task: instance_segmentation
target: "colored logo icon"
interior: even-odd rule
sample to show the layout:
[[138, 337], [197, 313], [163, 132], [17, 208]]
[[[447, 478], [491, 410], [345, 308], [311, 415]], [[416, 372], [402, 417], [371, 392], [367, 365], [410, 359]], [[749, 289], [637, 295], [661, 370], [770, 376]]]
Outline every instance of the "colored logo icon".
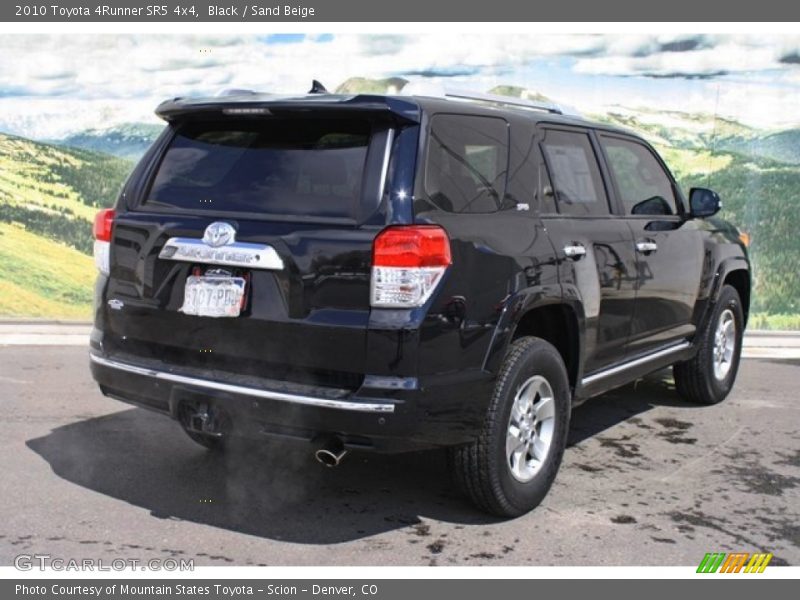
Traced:
[[732, 553], [728, 554], [724, 553], [707, 553], [702, 560], [697, 569], [696, 573], [763, 573], [769, 563], [773, 557], [773, 553]]

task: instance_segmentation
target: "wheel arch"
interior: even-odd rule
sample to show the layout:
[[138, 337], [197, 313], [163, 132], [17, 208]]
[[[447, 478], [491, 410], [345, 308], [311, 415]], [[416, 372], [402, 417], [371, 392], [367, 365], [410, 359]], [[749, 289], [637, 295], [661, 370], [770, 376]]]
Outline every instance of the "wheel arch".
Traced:
[[720, 259], [714, 271], [713, 284], [708, 295], [702, 315], [698, 322], [702, 327], [713, 312], [713, 308], [717, 303], [724, 285], [732, 285], [738, 292], [741, 300], [745, 325], [747, 322], [751, 301], [752, 274], [749, 261], [746, 255], [735, 255]]
[[749, 271], [743, 268], [734, 268], [725, 274], [716, 296], [715, 301], [724, 285], [731, 285], [737, 292], [741, 301], [744, 323], [746, 325], [748, 320], [751, 296], [751, 280]]
[[484, 368], [496, 373], [510, 345], [517, 339], [524, 336], [533, 336], [541, 338], [552, 344], [558, 351], [566, 366], [571, 389], [573, 393], [580, 380], [583, 348], [582, 338], [583, 324], [583, 312], [580, 303], [567, 301], [562, 297], [559, 288], [558, 292], [541, 290], [514, 297], [507, 304], [504, 315], [497, 327], [494, 338], [484, 364]]

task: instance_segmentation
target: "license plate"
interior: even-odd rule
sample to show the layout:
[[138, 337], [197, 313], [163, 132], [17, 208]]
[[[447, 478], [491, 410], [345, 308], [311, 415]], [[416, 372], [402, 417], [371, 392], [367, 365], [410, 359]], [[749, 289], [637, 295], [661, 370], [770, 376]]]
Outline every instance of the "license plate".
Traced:
[[188, 315], [215, 317], [237, 317], [240, 313], [245, 286], [245, 279], [236, 277], [204, 276], [189, 276], [186, 281], [184, 301], [183, 305], [179, 310]]

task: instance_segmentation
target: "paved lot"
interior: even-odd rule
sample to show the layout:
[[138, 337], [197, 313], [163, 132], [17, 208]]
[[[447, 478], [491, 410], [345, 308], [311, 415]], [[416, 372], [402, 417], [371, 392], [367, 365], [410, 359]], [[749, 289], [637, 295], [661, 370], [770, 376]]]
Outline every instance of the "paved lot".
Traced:
[[800, 359], [751, 358], [743, 362], [736, 390], [722, 406], [696, 407], [679, 400], [666, 373], [593, 400], [575, 411], [571, 440], [559, 478], [544, 504], [528, 516], [504, 522], [484, 517], [450, 490], [439, 452], [387, 457], [351, 454], [338, 470], [324, 469], [305, 450], [248, 449], [214, 458], [190, 441], [169, 419], [101, 397], [89, 377], [85, 348], [77, 346], [0, 346], [0, 396], [4, 434], [0, 443], [0, 564], [10, 564], [17, 553], [44, 553], [65, 558], [194, 558], [197, 565], [301, 564], [508, 565], [695, 564], [709, 551], [774, 551], [773, 564], [800, 564]]

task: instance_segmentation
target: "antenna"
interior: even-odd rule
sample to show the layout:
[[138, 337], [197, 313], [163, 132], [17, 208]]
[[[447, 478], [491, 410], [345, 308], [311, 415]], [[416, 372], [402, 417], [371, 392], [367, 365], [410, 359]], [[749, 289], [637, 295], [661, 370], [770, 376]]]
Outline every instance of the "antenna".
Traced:
[[312, 82], [312, 86], [308, 94], [325, 94], [329, 93], [328, 91], [322, 83], [315, 79]]
[[711, 140], [711, 150], [709, 154], [709, 168], [706, 177], [706, 185], [710, 188], [710, 184], [713, 160], [716, 153], [717, 135], [717, 125], [720, 89], [719, 83], [717, 83], [716, 96], [714, 111], [714, 116]]

